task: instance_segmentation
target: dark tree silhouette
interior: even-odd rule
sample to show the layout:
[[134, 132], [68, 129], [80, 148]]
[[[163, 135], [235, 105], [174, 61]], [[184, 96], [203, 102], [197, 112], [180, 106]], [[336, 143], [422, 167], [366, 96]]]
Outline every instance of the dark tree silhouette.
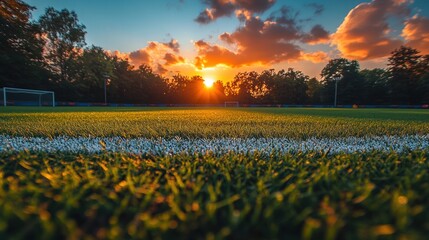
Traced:
[[360, 73], [363, 78], [365, 82], [363, 87], [365, 89], [363, 93], [365, 97], [364, 104], [373, 104], [371, 105], [387, 104], [389, 96], [388, 90], [389, 90], [388, 86], [389, 82], [389, 74], [385, 69], [376, 68], [371, 70], [365, 69], [360, 72]]
[[44, 64], [42, 55], [43, 47], [43, 42], [40, 38], [41, 33], [38, 25], [29, 21], [31, 14], [32, 7], [20, 0], [3, 0], [0, 6], [0, 86], [35, 88], [44, 89], [49, 88], [47, 81], [49, 77], [49, 72], [44, 69]]
[[390, 94], [392, 102], [396, 104], [416, 104], [418, 101], [417, 97], [415, 93], [417, 89], [418, 69], [418, 64], [420, 56], [418, 51], [415, 49], [403, 46], [402, 46], [394, 51], [393, 50], [391, 57], [389, 57], [388, 70], [391, 74], [390, 81]]
[[364, 93], [364, 78], [360, 75], [359, 70], [360, 67], [358, 62], [354, 60], [351, 61], [342, 57], [337, 59], [331, 59], [328, 63], [323, 69], [321, 73], [322, 78], [322, 82], [324, 85], [324, 90], [322, 96], [322, 101], [326, 104], [330, 104], [334, 102], [335, 79], [339, 77], [338, 86], [338, 98], [337, 102], [339, 105], [344, 104], [363, 104], [365, 96]]
[[307, 98], [308, 98], [306, 103], [309, 104], [320, 104], [321, 102], [321, 94], [323, 86], [316, 78], [312, 78], [307, 81], [307, 92], [306, 90]]
[[130, 101], [130, 97], [132, 86], [132, 82], [135, 76], [133, 69], [134, 69], [127, 60], [122, 59], [115, 57], [112, 58], [113, 68], [113, 73], [110, 77], [111, 81], [108, 89], [109, 97], [110, 101], [116, 103], [133, 103]]
[[40, 17], [39, 24], [43, 32], [43, 35], [46, 39], [46, 52], [45, 56], [49, 65], [51, 70], [58, 75], [57, 82], [74, 82], [73, 73], [75, 62], [79, 54], [81, 48], [85, 46], [85, 26], [79, 23], [78, 18], [75, 12], [65, 9], [58, 11], [51, 7], [46, 9], [45, 14]]
[[184, 103], [186, 102], [183, 96], [185, 96], [185, 90], [191, 81], [189, 77], [181, 75], [182, 74], [176, 74], [169, 79], [167, 80], [168, 90], [168, 102], [171, 103]]
[[256, 99], [261, 93], [258, 88], [256, 83], [259, 75], [257, 72], [253, 71], [251, 72], [241, 72], [237, 74], [232, 82], [228, 87], [231, 88], [227, 91], [231, 93], [230, 98], [240, 102], [249, 104], [250, 103], [256, 103]]
[[166, 80], [159, 75], [153, 72], [153, 71], [149, 66], [145, 65], [141, 65], [138, 69], [134, 70], [133, 78], [131, 78], [131, 83], [127, 86], [129, 89], [129, 97], [132, 103], [165, 103], [166, 96], [167, 90], [167, 84]]
[[[104, 85], [109, 86], [109, 88], [114, 75], [113, 72], [114, 65], [113, 60], [101, 47], [92, 46], [92, 47], [83, 50], [83, 55], [78, 56], [77, 60], [78, 68], [77, 73], [76, 80], [73, 85], [74, 91], [81, 101], [89, 101], [104, 102]], [[110, 88], [109, 90], [109, 98], [110, 100]]]
[[286, 104], [302, 104], [307, 102], [307, 95], [306, 91], [308, 90], [307, 82], [309, 79], [309, 77], [300, 71], [296, 71], [290, 67], [287, 71], [281, 70], [275, 75], [273, 80], [271, 90], [273, 99], [275, 103]]
[[420, 58], [419, 64], [419, 68], [418, 73], [419, 71], [419, 77], [417, 85], [418, 87], [417, 94], [419, 95], [420, 103], [428, 105], [429, 103], [429, 55], [425, 55]]

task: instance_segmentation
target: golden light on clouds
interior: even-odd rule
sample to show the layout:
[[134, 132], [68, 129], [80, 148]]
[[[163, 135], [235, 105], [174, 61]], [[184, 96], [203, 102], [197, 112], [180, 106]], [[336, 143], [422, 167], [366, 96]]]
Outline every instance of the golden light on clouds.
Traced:
[[407, 0], [374, 0], [360, 4], [350, 11], [336, 31], [332, 36], [333, 43], [344, 57], [357, 60], [366, 60], [375, 59], [387, 56], [395, 49], [404, 43], [399, 38], [389, 35], [392, 29], [388, 21], [389, 18], [402, 19], [407, 16], [408, 10]]
[[[246, 0], [205, 0], [206, 7], [194, 20], [198, 23], [206, 26], [220, 18], [226, 17], [237, 18], [240, 22], [240, 26], [207, 38], [191, 39], [183, 49], [178, 40], [173, 38], [168, 42], [149, 41], [142, 48], [129, 52], [110, 51], [110, 54], [129, 60], [134, 67], [145, 64], [151, 67], [155, 72], [168, 78], [177, 74], [192, 76], [201, 76], [224, 82], [231, 82], [237, 73], [247, 71], [261, 71], [272, 68], [279, 69], [293, 67], [311, 76], [317, 77], [323, 67], [330, 59], [342, 57], [361, 61], [368, 66], [382, 66], [376, 62], [386, 62], [386, 58], [395, 49], [402, 45], [413, 47], [426, 55], [429, 51], [429, 18], [416, 14], [411, 17], [411, 8], [412, 0], [374, 0], [362, 1], [340, 18], [339, 24], [333, 32], [328, 31], [322, 23], [315, 21], [324, 10], [324, 6], [320, 4], [307, 4], [308, 9], [315, 12], [311, 18], [300, 18], [299, 11], [287, 6], [283, 6], [264, 17], [259, 15], [272, 7], [275, 1], [271, 0], [250, 1]], [[390, 19], [398, 22], [397, 26], [391, 23]], [[304, 24], [312, 24], [305, 29]]]
[[407, 40], [407, 45], [410, 45], [412, 47], [417, 48], [424, 54], [429, 54], [429, 19], [421, 16], [415, 15], [410, 19], [405, 22], [405, 26], [402, 32], [402, 36]]

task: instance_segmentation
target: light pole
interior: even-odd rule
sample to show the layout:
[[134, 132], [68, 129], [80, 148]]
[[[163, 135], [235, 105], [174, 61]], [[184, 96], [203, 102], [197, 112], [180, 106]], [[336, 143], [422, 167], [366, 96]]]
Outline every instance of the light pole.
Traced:
[[107, 85], [109, 82], [109, 75], [106, 74], [104, 77], [104, 103], [107, 107]]
[[335, 89], [334, 102], [334, 106], [336, 109], [337, 105], [337, 88], [338, 82], [340, 79], [340, 77], [336, 77], [334, 78], [335, 82]]

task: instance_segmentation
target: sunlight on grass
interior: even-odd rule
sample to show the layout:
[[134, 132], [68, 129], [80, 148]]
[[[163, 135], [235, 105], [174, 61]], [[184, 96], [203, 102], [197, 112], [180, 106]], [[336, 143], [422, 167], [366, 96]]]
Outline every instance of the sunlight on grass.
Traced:
[[282, 137], [297, 139], [305, 139], [311, 137], [332, 137], [402, 135], [429, 134], [429, 112], [424, 110], [396, 110], [390, 111], [374, 109], [370, 110], [350, 109], [341, 110], [333, 109], [301, 109], [251, 108], [247, 109], [201, 108], [188, 109], [178, 108], [138, 108], [134, 109], [108, 108], [55, 108], [43, 109], [40, 113], [38, 108], [25, 108], [28, 110], [17, 108], [7, 108], [5, 112], [0, 113], [0, 121], [5, 124], [0, 124], [0, 133], [15, 136], [43, 136], [47, 137], [63, 135], [70, 136], [115, 136], [156, 138], [160, 137], [167, 138], [179, 137], [190, 138], [202, 138], [237, 137], [241, 138]]

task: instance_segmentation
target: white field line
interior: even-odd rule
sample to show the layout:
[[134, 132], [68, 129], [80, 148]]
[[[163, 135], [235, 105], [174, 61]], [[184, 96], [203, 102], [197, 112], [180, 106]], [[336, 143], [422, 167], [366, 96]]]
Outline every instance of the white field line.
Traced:
[[184, 139], [177, 137], [170, 139], [158, 139], [136, 138], [128, 139], [120, 137], [75, 137], [61, 136], [53, 138], [33, 137], [19, 137], [0, 135], [0, 151], [16, 151], [27, 150], [32, 151], [86, 153], [115, 152], [139, 154], [150, 154], [162, 156], [176, 154], [189, 154], [213, 152], [214, 154], [239, 153], [248, 153], [259, 152], [264, 154], [277, 153], [321, 151], [332, 153], [340, 153], [365, 152], [374, 150], [381, 151], [392, 151], [402, 152], [406, 150], [429, 149], [429, 135], [387, 136], [354, 137], [336, 138], [310, 138], [306, 140], [297, 140], [285, 138], [227, 138], [205, 139]]

